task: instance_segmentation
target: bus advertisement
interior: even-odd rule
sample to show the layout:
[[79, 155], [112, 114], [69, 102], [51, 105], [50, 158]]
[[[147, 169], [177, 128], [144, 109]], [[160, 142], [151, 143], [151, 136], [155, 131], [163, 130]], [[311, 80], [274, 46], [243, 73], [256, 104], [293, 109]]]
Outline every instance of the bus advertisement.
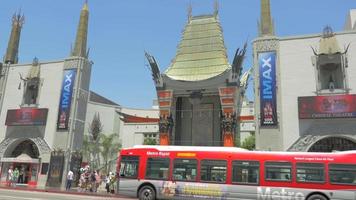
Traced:
[[136, 147], [121, 150], [117, 164], [118, 186], [118, 193], [144, 200], [167, 199], [182, 199], [227, 200], [238, 199], [279, 200], [293, 199], [298, 200], [356, 200], [356, 151], [351, 151], [328, 153], [250, 151], [234, 147], [152, 146], [134, 146]]

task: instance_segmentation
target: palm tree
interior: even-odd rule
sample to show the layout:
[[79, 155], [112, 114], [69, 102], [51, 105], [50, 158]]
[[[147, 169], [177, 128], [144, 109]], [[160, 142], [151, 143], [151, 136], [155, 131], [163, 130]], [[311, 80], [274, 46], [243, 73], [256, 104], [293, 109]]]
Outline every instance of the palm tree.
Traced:
[[87, 159], [88, 162], [91, 162], [92, 159], [90, 158], [93, 156], [91, 156], [93, 149], [95, 145], [91, 142], [90, 137], [88, 135], [84, 135], [82, 147], [83, 156]]
[[112, 160], [116, 160], [118, 151], [121, 149], [121, 145], [119, 142], [115, 142], [118, 140], [118, 135], [116, 134], [112, 134], [108, 135], [102, 134], [100, 138], [101, 143], [100, 145], [101, 149], [100, 152], [102, 156], [104, 164], [104, 168], [108, 173], [110, 170], [110, 163], [108, 163]]
[[151, 138], [147, 137], [146, 139], [145, 137], [143, 144], [146, 145], [157, 145], [157, 142], [155, 138]]
[[255, 148], [255, 135], [253, 134], [249, 136], [243, 141], [243, 142], [241, 146], [243, 148], [250, 150], [254, 150]]

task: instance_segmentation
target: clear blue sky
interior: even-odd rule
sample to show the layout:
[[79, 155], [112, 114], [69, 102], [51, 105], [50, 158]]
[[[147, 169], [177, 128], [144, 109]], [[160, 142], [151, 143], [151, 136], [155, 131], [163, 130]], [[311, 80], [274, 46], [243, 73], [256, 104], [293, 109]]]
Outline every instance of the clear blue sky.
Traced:
[[[187, 21], [187, 7], [191, 2], [193, 10], [193, 15], [208, 14], [213, 12], [214, 0], [89, 0], [89, 8], [90, 14], [88, 42], [90, 49], [90, 59], [94, 62], [90, 89], [126, 107], [150, 108], [156, 96], [154, 85], [144, 56], [144, 49], [154, 55], [162, 72], [166, 69], [175, 55], [182, 31]], [[21, 10], [25, 15], [26, 19], [22, 32], [19, 53], [19, 63], [31, 63], [34, 57], [38, 57], [40, 61], [49, 61], [62, 59], [68, 56], [70, 52], [70, 46], [74, 42], [79, 16], [84, 0], [0, 0], [0, 56], [5, 54], [11, 28], [11, 17], [15, 11]], [[350, 9], [356, 8], [356, 0], [271, 0], [272, 15], [274, 19], [276, 35], [281, 36], [320, 33], [325, 25], [329, 25], [336, 31], [341, 31], [344, 26], [346, 16]], [[219, 13], [229, 60], [231, 64], [235, 50], [248, 40], [249, 44], [249, 49], [244, 65], [246, 69], [252, 66], [251, 42], [257, 35], [257, 21], [260, 15], [260, 0], [219, 0]], [[250, 88], [248, 94], [249, 99], [253, 99], [253, 92]]]

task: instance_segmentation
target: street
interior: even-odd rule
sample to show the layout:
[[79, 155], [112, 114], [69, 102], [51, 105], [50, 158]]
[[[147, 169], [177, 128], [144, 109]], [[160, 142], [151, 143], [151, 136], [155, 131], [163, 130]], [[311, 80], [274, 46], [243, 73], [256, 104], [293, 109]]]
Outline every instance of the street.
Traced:
[[12, 190], [4, 189], [0, 189], [0, 200], [95, 200], [126, 200], [133, 200], [132, 198], [112, 197], [91, 196], [85, 195], [70, 194], [56, 193], [44, 192], [30, 191]]

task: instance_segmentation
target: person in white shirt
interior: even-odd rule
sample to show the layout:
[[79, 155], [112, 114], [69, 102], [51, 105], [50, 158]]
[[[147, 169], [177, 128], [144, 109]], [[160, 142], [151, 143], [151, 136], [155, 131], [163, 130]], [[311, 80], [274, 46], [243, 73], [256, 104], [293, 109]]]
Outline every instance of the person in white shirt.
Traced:
[[67, 179], [66, 190], [70, 190], [73, 179], [74, 174], [73, 173], [70, 169], [67, 175]]
[[8, 182], [8, 186], [11, 186], [13, 181], [13, 170], [11, 165], [8, 171], [8, 180], [7, 178]]

